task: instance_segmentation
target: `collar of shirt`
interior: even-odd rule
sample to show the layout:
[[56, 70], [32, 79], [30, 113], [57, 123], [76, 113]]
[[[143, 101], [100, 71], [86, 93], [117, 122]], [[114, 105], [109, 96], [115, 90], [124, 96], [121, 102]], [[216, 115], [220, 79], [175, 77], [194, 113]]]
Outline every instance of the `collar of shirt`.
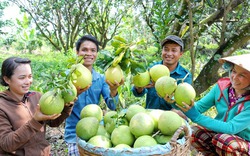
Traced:
[[97, 73], [93, 68], [92, 71], [92, 80], [95, 81], [100, 78], [101, 75]]

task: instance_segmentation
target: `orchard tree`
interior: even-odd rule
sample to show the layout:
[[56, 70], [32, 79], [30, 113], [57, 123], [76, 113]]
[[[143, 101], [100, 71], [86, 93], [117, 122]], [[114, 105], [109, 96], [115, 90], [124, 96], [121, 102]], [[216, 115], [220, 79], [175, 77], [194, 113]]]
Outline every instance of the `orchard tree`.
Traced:
[[24, 52], [29, 51], [27, 52], [32, 53], [33, 50], [37, 50], [39, 47], [40, 49], [43, 44], [41, 39], [39, 39], [39, 35], [37, 35], [36, 30], [31, 24], [31, 19], [26, 16], [28, 15], [24, 14], [22, 19], [16, 19], [17, 26], [16, 27], [17, 31], [15, 36], [16, 40], [16, 49], [21, 50]]
[[9, 20], [3, 19], [4, 15], [4, 9], [9, 6], [9, 2], [7, 1], [0, 1], [0, 37], [1, 35], [0, 45], [8, 49], [14, 40], [14, 38], [12, 34], [8, 33], [5, 29], [5, 27], [8, 27], [13, 25], [13, 22]]
[[104, 49], [107, 43], [117, 32], [122, 19], [126, 14], [125, 10], [129, 7], [125, 1], [110, 1], [88, 0], [59, 0], [61, 1], [53, 0], [10, 0], [18, 6], [22, 10], [28, 13], [34, 22], [41, 35], [46, 38], [55, 49], [62, 51], [66, 54], [68, 50], [73, 49], [75, 43], [77, 39], [81, 36], [85, 34], [91, 34], [96, 36], [101, 42], [101, 47]]
[[10, 4], [6, 1], [1, 1], [0, 4], [0, 34], [4, 34], [5, 33], [2, 29], [3, 27], [10, 24], [10, 22], [8, 19], [7, 21], [2, 19], [2, 18], [4, 14], [4, 9]]

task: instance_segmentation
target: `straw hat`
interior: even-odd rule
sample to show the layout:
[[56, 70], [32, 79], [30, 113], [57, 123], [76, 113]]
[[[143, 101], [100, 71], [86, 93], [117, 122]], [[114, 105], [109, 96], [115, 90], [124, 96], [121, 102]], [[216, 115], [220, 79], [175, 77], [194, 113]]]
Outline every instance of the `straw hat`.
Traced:
[[250, 73], [250, 54], [241, 54], [243, 55], [232, 56], [221, 58], [219, 59], [219, 63], [223, 63], [222, 64], [226, 62], [227, 61], [242, 67], [243, 68], [249, 71]]

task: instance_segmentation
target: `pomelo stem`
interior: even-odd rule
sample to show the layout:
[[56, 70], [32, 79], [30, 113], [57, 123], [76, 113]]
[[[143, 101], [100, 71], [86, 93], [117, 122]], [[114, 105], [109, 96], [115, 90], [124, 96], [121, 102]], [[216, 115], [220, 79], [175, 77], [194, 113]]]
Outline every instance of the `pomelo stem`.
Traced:
[[183, 83], [184, 81], [187, 77], [189, 74], [188, 72], [182, 80]]
[[160, 131], [159, 129], [157, 132], [152, 135], [152, 137], [154, 137], [161, 132]]
[[183, 83], [185, 79], [186, 79], [189, 74], [190, 73], [187, 73], [184, 78], [181, 79], [177, 79], [177, 81], [181, 80], [182, 82]]

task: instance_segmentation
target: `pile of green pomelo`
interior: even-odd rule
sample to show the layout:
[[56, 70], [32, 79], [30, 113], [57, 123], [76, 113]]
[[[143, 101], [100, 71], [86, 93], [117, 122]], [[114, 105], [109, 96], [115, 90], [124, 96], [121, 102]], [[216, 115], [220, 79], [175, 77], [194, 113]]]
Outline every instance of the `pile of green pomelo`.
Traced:
[[86, 141], [86, 142], [95, 146], [106, 148], [138, 148], [143, 147], [154, 146], [158, 144], [165, 144], [170, 141], [170, 140], [176, 131], [179, 127], [186, 124], [183, 118], [182, 118], [176, 113], [172, 111], [167, 111], [156, 109], [146, 109], [140, 105], [134, 104], [130, 105], [126, 110], [119, 111], [109, 111], [104, 114], [100, 107], [95, 104], [89, 104], [82, 109], [80, 116], [81, 120], [79, 120], [76, 126], [76, 133], [79, 138]]

